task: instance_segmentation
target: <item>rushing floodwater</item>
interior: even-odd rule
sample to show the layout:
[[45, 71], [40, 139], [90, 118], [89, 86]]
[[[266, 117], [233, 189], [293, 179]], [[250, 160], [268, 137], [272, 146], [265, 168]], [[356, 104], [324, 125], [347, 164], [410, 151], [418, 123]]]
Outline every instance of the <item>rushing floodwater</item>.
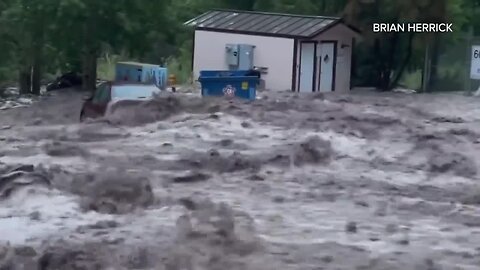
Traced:
[[[35, 262], [47, 246], [55, 246], [60, 240], [72, 250], [81, 250], [87, 254], [81, 260], [57, 246], [55, 252], [73, 261], [80, 260], [117, 269], [177, 269], [403, 269], [480, 269], [480, 189], [478, 175], [480, 99], [455, 95], [424, 96], [355, 94], [351, 96], [304, 96], [296, 97], [288, 93], [271, 95], [252, 104], [214, 100], [199, 101], [193, 97], [176, 98], [140, 108], [133, 108], [108, 117], [113, 125], [102, 122], [76, 124], [80, 94], [69, 92], [40, 101], [29, 107], [0, 111], [1, 122], [13, 126], [0, 131], [0, 168], [21, 164], [32, 164], [48, 173], [52, 184], [50, 189], [43, 185], [28, 185], [18, 188], [0, 201], [0, 240], [15, 246], [27, 245], [37, 250], [38, 256], [29, 258]], [[118, 174], [127, 171], [147, 177], [155, 197], [138, 208], [115, 214], [84, 207], [83, 200], [92, 196], [82, 191], [87, 184], [76, 184], [75, 179], [88, 173], [101, 174], [109, 169]], [[181, 215], [209, 215], [201, 206], [188, 210], [177, 202], [183, 198], [203, 198], [215, 203], [224, 203], [233, 209], [237, 241], [258, 244], [262, 249], [242, 248], [232, 243], [226, 246], [178, 236], [184, 230]], [[51, 259], [50, 268], [74, 269]], [[140, 268], [124, 263], [133, 257], [142, 262]], [[193, 227], [212, 237], [207, 229], [194, 223]], [[222, 218], [226, 210], [211, 210]], [[103, 256], [103, 252], [118, 254], [118, 258]], [[103, 189], [114, 188], [110, 181]], [[85, 248], [86, 242], [96, 248]]]

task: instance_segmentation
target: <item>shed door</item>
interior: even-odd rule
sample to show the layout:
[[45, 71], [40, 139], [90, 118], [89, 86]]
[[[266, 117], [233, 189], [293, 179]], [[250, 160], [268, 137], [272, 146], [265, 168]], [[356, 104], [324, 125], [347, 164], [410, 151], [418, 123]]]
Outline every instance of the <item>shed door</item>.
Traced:
[[320, 56], [321, 54], [320, 63], [320, 86], [319, 88], [320, 92], [330, 92], [334, 90], [334, 80], [335, 72], [334, 72], [336, 57], [335, 52], [335, 48], [336, 42], [323, 42], [319, 44], [320, 48]]
[[314, 68], [315, 60], [314, 62], [315, 47], [315, 43], [301, 43], [301, 57], [300, 61], [299, 92], [313, 92], [314, 76]]

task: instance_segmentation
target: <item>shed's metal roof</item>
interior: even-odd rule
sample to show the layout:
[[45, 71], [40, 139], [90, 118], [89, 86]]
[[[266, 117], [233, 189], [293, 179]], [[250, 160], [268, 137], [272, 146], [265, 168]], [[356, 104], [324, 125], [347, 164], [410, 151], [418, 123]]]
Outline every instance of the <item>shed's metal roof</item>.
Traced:
[[199, 30], [204, 30], [262, 35], [287, 37], [296, 38], [310, 38], [317, 35], [341, 21], [341, 19], [337, 17], [311, 16], [296, 15], [275, 13], [260, 12], [221, 10], [212, 10], [201, 15], [186, 22], [185, 25], [194, 27]]

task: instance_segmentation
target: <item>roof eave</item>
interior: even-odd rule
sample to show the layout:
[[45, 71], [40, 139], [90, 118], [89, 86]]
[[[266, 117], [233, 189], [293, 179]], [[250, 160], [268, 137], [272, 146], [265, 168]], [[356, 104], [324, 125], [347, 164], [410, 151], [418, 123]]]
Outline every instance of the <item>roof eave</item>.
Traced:
[[362, 31], [358, 28], [349, 23], [346, 22], [344, 18], [340, 19], [341, 23], [348, 27], [348, 28], [354, 32], [358, 35], [360, 36], [362, 35]]
[[205, 12], [201, 15], [196, 17], [199, 17], [211, 11], [231, 12], [244, 13], [258, 14], [271, 15], [284, 16], [297, 17], [308, 18], [325, 19], [340, 20], [341, 18], [342, 17], [325, 16], [305, 15], [297, 14], [293, 14], [277, 12], [256, 11], [244, 10], [235, 10], [229, 9], [213, 8], [215, 9], [211, 9], [207, 12]]
[[198, 16], [187, 21], [182, 24], [185, 26], [192, 26], [191, 23], [198, 19], [198, 18], [202, 15]]
[[357, 37], [361, 37], [362, 36], [362, 32], [358, 29], [351, 25], [346, 23], [343, 19], [338, 19], [338, 20], [331, 23], [325, 27], [315, 32], [309, 36], [309, 38], [313, 38], [323, 33], [340, 24], [343, 24], [353, 32], [354, 32]]
[[195, 30], [205, 31], [223, 33], [239, 34], [250, 35], [260, 36], [273, 37], [282, 38], [297, 39], [308, 38], [308, 36], [293, 35], [274, 33], [263, 33], [250, 31], [236, 30], [222, 29], [203, 27], [197, 27], [199, 26], [195, 27]]

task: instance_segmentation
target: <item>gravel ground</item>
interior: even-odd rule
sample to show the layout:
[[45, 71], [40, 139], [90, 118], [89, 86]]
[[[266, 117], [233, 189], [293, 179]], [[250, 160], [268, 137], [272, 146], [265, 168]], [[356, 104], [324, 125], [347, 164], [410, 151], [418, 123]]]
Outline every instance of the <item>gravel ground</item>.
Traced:
[[0, 111], [0, 269], [76, 269], [255, 270], [383, 269], [387, 270], [434, 269], [480, 269], [480, 186], [478, 182], [478, 158], [480, 151], [480, 107], [478, 98], [453, 94], [431, 95], [382, 94], [365, 92], [348, 95], [328, 94], [297, 95], [289, 93], [260, 93], [261, 99], [252, 103], [219, 99], [205, 99], [181, 94], [165, 95], [143, 106], [117, 110], [104, 119], [82, 124], [77, 122], [83, 93], [63, 91], [25, 107]]

